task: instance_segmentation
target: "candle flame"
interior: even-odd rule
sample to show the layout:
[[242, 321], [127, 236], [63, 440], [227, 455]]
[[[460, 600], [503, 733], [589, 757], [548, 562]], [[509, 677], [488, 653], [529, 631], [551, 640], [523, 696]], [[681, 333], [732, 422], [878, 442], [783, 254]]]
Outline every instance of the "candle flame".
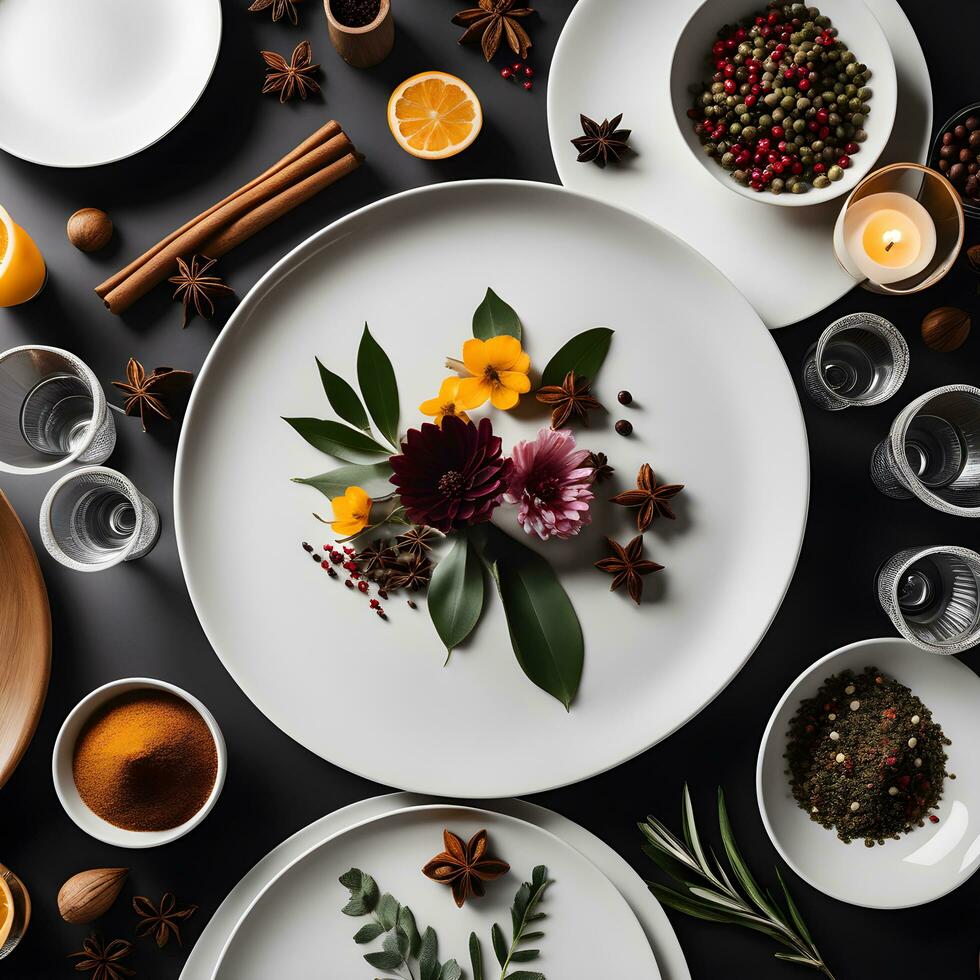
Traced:
[[882, 237], [884, 243], [886, 252], [890, 251], [893, 246], [902, 241], [902, 232], [898, 229], [892, 229], [885, 232]]

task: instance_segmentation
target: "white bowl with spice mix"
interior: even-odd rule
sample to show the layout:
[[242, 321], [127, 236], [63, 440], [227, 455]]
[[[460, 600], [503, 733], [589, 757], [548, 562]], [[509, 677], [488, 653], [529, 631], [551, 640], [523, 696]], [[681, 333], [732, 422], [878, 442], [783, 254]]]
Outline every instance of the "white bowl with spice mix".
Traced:
[[[862, 0], [818, 0], [817, 6], [787, 3], [767, 6], [763, 0], [705, 0], [686, 23], [675, 47], [670, 72], [670, 94], [674, 117], [684, 142], [710, 176], [744, 198], [784, 207], [816, 206], [849, 192], [871, 171], [890, 138], [897, 110], [897, 80], [893, 53], [880, 23]], [[819, 172], [798, 169], [802, 154], [779, 144], [793, 143], [801, 135], [806, 147], [819, 140], [811, 159]], [[827, 51], [836, 50], [838, 59], [824, 67], [818, 56], [797, 49], [802, 45], [819, 44], [821, 38], [827, 42]], [[756, 49], [754, 34], [764, 29], [764, 44], [781, 44], [785, 50]], [[810, 22], [819, 36], [805, 39], [799, 28]], [[716, 95], [727, 102], [707, 104], [712, 115], [705, 121], [703, 97], [712, 101]], [[793, 181], [801, 182], [807, 189], [796, 194], [789, 189]], [[775, 23], [756, 24], [758, 17], [775, 19]], [[833, 104], [823, 101], [828, 90], [835, 100]], [[835, 84], [854, 91], [834, 92]], [[784, 7], [790, 10], [790, 21], [784, 20]], [[790, 26], [795, 18], [804, 22], [796, 27]], [[751, 178], [754, 169], [761, 175], [757, 181]]]
[[[887, 909], [912, 907], [936, 900], [964, 883], [980, 866], [980, 788], [974, 756], [980, 741], [980, 677], [955, 657], [936, 658], [901, 638], [871, 639], [848, 645], [820, 659], [793, 682], [775, 709], [763, 736], [757, 767], [757, 795], [765, 828], [784, 861], [805, 881], [831, 897], [863, 907]], [[874, 829], [892, 819], [891, 831], [879, 834]], [[908, 824], [908, 831], [894, 826], [895, 816]]]
[[148, 848], [168, 843], [188, 833], [207, 816], [221, 793], [228, 765], [224, 740], [215, 718], [200, 700], [175, 685], [149, 678], [134, 677], [109, 682], [83, 698], [65, 719], [54, 745], [52, 769], [56, 793], [67, 814], [86, 833], [108, 844], [130, 848]]

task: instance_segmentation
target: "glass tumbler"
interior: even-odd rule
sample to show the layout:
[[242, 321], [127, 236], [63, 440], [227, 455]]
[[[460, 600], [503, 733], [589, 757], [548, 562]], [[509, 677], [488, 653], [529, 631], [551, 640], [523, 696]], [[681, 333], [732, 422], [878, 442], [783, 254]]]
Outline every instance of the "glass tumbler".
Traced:
[[945, 655], [962, 652], [980, 643], [980, 553], [951, 545], [902, 550], [886, 562], [878, 572], [877, 587], [879, 601], [895, 627], [906, 639], [924, 650]]
[[980, 388], [967, 385], [950, 385], [927, 392], [903, 409], [892, 424], [888, 437], [876, 447], [872, 456], [871, 477], [881, 493], [897, 499], [916, 497], [936, 510], [960, 516], [980, 517]]
[[100, 463], [106, 460], [114, 448], [116, 437], [115, 425], [102, 388], [91, 369], [71, 353], [57, 348], [40, 346], [22, 346], [0, 353], [0, 471], [19, 474], [35, 474], [53, 471], [73, 462]]
[[31, 904], [29, 895], [20, 878], [0, 863], [0, 961], [10, 955], [21, 940], [29, 924], [31, 913]]
[[47, 551], [60, 563], [75, 570], [89, 572], [105, 570], [123, 561], [135, 560], [147, 554], [156, 543], [160, 529], [159, 514], [154, 504], [121, 473], [105, 467], [86, 467], [67, 474], [54, 484], [42, 502], [40, 516], [40, 533]]
[[909, 365], [909, 350], [905, 339], [892, 323], [872, 313], [855, 313], [839, 319], [828, 326], [807, 353], [802, 370], [803, 387], [809, 398], [822, 409], [836, 411], [851, 407], [878, 405], [894, 395], [906, 378]]

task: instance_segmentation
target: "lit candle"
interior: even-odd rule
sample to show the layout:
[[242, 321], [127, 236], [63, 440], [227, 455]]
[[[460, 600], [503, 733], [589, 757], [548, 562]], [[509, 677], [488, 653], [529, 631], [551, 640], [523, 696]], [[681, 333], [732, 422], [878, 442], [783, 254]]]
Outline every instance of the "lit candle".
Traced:
[[850, 257], [861, 273], [874, 283], [885, 285], [908, 279], [923, 271], [933, 259], [937, 245], [935, 225], [927, 210], [919, 201], [901, 193], [887, 192], [871, 195], [858, 201], [848, 209], [845, 219], [845, 240]]

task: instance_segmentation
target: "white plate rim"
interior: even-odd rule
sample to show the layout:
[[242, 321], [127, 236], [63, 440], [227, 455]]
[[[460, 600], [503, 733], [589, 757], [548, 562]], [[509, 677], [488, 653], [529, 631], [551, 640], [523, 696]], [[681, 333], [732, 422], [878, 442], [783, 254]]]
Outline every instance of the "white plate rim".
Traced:
[[213, 5], [217, 16], [214, 54], [206, 75], [203, 79], [200, 89], [180, 115], [161, 133], [147, 142], [121, 154], [104, 159], [70, 163], [62, 162], [54, 162], [25, 155], [6, 143], [0, 133], [0, 150], [29, 163], [59, 169], [84, 169], [107, 165], [135, 156], [162, 140], [183, 122], [200, 100], [209, 85], [214, 73], [220, 53], [224, 27], [221, 0], [213, 0]]
[[[201, 366], [185, 411], [175, 460], [173, 502], [174, 529], [182, 575], [201, 628], [222, 665], [246, 696], [269, 720], [295, 741], [299, 741], [273, 718], [245, 688], [213, 639], [213, 626], [209, 629], [200, 595], [196, 593], [189, 567], [189, 553], [182, 516], [181, 491], [195, 407], [206, 386], [206, 377], [226, 346], [232, 346], [238, 325], [246, 323], [256, 305], [287, 275], [317, 254], [330, 239], [365, 216], [398, 202], [433, 194], [451, 194], [463, 188], [504, 187], [533, 190], [538, 193], [568, 196], [628, 217], [665, 236], [699, 262], [705, 263], [745, 300], [731, 280], [681, 238], [637, 212], [552, 183], [499, 178], [473, 179], [418, 186], [370, 203], [325, 226], [285, 254], [252, 287], [230, 317]], [[721, 681], [713, 681], [711, 694], [675, 726], [624, 756], [564, 782], [496, 787], [479, 798], [490, 799], [544, 792], [579, 783], [628, 762], [669, 737], [692, 720], [719, 696], [739, 673], [765, 637], [784, 600], [795, 575], [805, 535], [809, 510], [810, 468], [808, 439], [802, 408], [788, 367], [783, 378], [794, 406], [801, 469], [798, 475], [803, 502], [792, 560], [787, 569], [785, 580], [769, 615], [739, 663]], [[364, 772], [310, 749], [331, 763], [364, 779], [388, 784], [405, 791], [434, 796], [451, 795], [429, 785], [396, 784], [391, 778]], [[779, 360], [783, 358], [771, 333], [746, 300]]]
[[[756, 766], [756, 795], [761, 818], [768, 836], [782, 859], [793, 871], [802, 880], [815, 889], [837, 900], [856, 907], [886, 910], [895, 910], [918, 907], [935, 901], [949, 894], [964, 884], [980, 867], [980, 852], [967, 870], [961, 873], [949, 886], [919, 901], [887, 903], [880, 904], [855, 901], [842, 892], [826, 889], [814, 882], [784, 849], [770, 821], [766, 806], [763, 785], [764, 756], [777, 719], [785, 704], [795, 695], [801, 684], [814, 674], [824, 669], [831, 661], [860, 649], [869, 649], [881, 644], [902, 645], [924, 657], [937, 656], [920, 650], [901, 636], [866, 638], [840, 647], [822, 657], [807, 668], [793, 680], [774, 708], [761, 739]], [[948, 664], [953, 664], [977, 681], [977, 676], [968, 666], [954, 656], [936, 658]]]
[[[664, 980], [691, 980], [691, 975], [675, 932], [663, 908], [628, 862], [607, 844], [588, 830], [561, 814], [525, 800], [511, 799], [481, 802], [486, 810], [507, 812], [531, 823], [553, 823], [552, 832], [558, 834], [595, 864], [617, 888], [630, 905], [649, 939]], [[397, 792], [354, 802], [321, 817], [297, 831], [259, 859], [230, 890], [203, 929], [185, 961], [179, 980], [209, 980], [214, 971], [205, 965], [196, 973], [197, 962], [207, 956], [206, 945], [219, 929], [235, 926], [235, 918], [228, 924], [221, 920], [236, 915], [231, 905], [238, 891], [247, 892], [253, 884], [250, 880], [264, 874], [266, 863], [276, 865], [276, 856], [283, 857], [293, 845], [303, 842], [319, 831], [328, 836], [334, 832], [326, 828], [348, 819], [360, 819], [358, 815], [376, 807], [398, 809], [427, 802], [439, 802], [437, 798]], [[624, 883], [628, 888], [631, 894], [624, 892]]]
[[[407, 805], [366, 818], [335, 832], [307, 849], [291, 861], [269, 880], [244, 910], [230, 933], [217, 959], [211, 975], [211, 980], [217, 980], [220, 970], [239, 932], [251, 913], [278, 882], [313, 854], [352, 832], [399, 817], [438, 811], [449, 811], [480, 819], [484, 816], [495, 817], [515, 826], [527, 826], [543, 834], [561, 848], [569, 851], [584, 862], [609, 884], [633, 915], [646, 943], [645, 930], [626, 898], [593, 861], [576, 848], [551, 831], [514, 815], [460, 803], [424, 803], [416, 805]], [[650, 946], [650, 954], [659, 975], [653, 980], [662, 980], [654, 951]]]

